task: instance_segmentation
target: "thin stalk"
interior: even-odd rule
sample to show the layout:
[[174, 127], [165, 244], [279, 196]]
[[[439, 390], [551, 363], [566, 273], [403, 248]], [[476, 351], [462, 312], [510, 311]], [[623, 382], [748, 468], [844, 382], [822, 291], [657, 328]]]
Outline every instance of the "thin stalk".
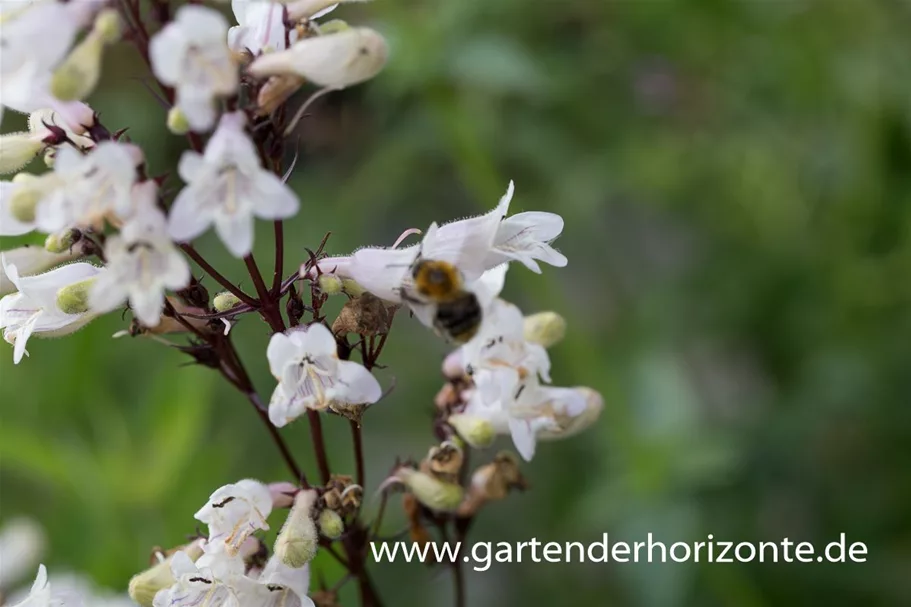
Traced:
[[245, 293], [211, 266], [195, 249], [192, 245], [184, 243], [179, 246], [190, 258], [223, 287], [237, 297], [244, 303], [254, 308], [259, 308], [260, 304], [257, 300]]

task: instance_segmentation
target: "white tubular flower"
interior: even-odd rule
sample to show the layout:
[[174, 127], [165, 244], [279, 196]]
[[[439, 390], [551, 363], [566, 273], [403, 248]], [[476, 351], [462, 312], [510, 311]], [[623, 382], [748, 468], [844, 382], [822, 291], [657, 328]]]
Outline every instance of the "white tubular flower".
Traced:
[[328, 89], [340, 89], [372, 79], [385, 65], [389, 51], [385, 40], [377, 31], [359, 26], [336, 33], [299, 40], [286, 50], [263, 55], [255, 60], [248, 69], [251, 74], [258, 77], [281, 75], [296, 75]]
[[209, 538], [205, 546], [206, 554], [215, 554], [223, 552], [231, 556], [236, 556], [245, 540], [256, 530], [268, 530], [269, 526], [266, 520], [272, 509], [272, 496], [267, 486], [255, 480], [248, 479], [221, 487], [212, 494], [207, 502], [193, 517], [209, 526]]
[[51, 603], [51, 591], [45, 566], [42, 563], [39, 567], [37, 575], [29, 594], [25, 600], [12, 607], [48, 607]]
[[380, 398], [382, 391], [378, 381], [368, 370], [358, 363], [338, 359], [336, 341], [329, 329], [319, 323], [307, 327], [273, 335], [267, 349], [267, 356], [272, 374], [280, 382], [273, 393], [269, 407], [269, 418], [275, 426], [281, 427], [300, 416], [308, 409], [321, 410], [334, 402], [356, 405], [375, 403]]
[[534, 272], [541, 273], [541, 269], [536, 260], [546, 263], [555, 267], [566, 267], [568, 258], [549, 245], [562, 233], [564, 222], [562, 217], [554, 213], [542, 212], [523, 212], [503, 220], [497, 232], [493, 246], [485, 262], [490, 266], [514, 260], [521, 263]]
[[132, 207], [132, 187], [137, 175], [136, 165], [141, 161], [141, 151], [133, 145], [109, 141], [100, 143], [87, 154], [83, 154], [69, 147], [61, 148], [56, 157], [53, 176], [57, 181], [56, 186], [39, 201], [35, 213], [35, 225], [43, 232], [51, 233], [72, 227], [91, 227], [97, 229], [103, 228], [105, 220], [113, 216], [128, 216]]
[[208, 131], [216, 122], [215, 98], [234, 93], [238, 85], [237, 68], [226, 42], [228, 23], [217, 10], [197, 5], [185, 5], [177, 11], [176, 18], [151, 39], [149, 49], [153, 72], [160, 81], [176, 88], [176, 104], [184, 113], [192, 129], [196, 131]]
[[230, 558], [223, 555], [204, 555], [195, 564], [187, 553], [180, 551], [171, 558], [171, 571], [176, 582], [171, 587], [159, 591], [154, 598], [152, 607], [241, 607], [234, 587], [244, 570], [243, 560]]
[[[81, 256], [78, 252], [67, 251], [60, 253], [52, 253], [39, 246], [27, 245], [15, 249], [7, 250], [2, 253], [7, 265], [13, 266], [17, 269], [19, 276], [31, 276], [45, 271], [56, 266]], [[0, 296], [14, 292], [16, 287], [7, 275], [4, 267], [0, 267]]]
[[243, 257], [251, 251], [253, 243], [253, 217], [272, 220], [290, 217], [298, 211], [299, 203], [295, 193], [275, 175], [262, 167], [254, 146], [244, 130], [245, 120], [243, 113], [237, 112], [223, 116], [203, 155], [190, 151], [185, 152], [180, 161], [178, 169], [180, 176], [188, 184], [178, 195], [171, 209], [168, 228], [169, 235], [175, 240], [185, 242], [197, 237], [213, 224], [220, 238], [231, 253], [237, 257]]
[[315, 607], [314, 603], [307, 595], [309, 590], [310, 578], [309, 564], [299, 568], [292, 568], [284, 564], [274, 555], [267, 563], [265, 567], [256, 580], [247, 578], [239, 594], [242, 605], [253, 607]]
[[191, 276], [189, 264], [167, 236], [165, 215], [155, 206], [157, 184], [150, 180], [134, 187], [140, 206], [123, 227], [119, 235], [111, 236], [105, 244], [106, 272], [96, 280], [90, 293], [89, 304], [98, 313], [110, 312], [128, 299], [133, 312], [142, 324], [148, 327], [158, 326], [165, 299], [165, 290], [183, 288], [189, 284]]
[[8, 264], [4, 257], [0, 260], [9, 279], [19, 291], [0, 298], [0, 327], [4, 332], [4, 340], [14, 345], [14, 363], [18, 364], [26, 353], [26, 343], [31, 335], [60, 336], [74, 332], [89, 322], [94, 316], [85, 309], [75, 313], [68, 313], [60, 307], [60, 295], [71, 288], [77, 287], [101, 273], [102, 269], [87, 263], [76, 263], [65, 265], [45, 273], [21, 278], [15, 266]]
[[[228, 45], [234, 52], [243, 52], [248, 50], [254, 57], [262, 53], [285, 50], [286, 46], [286, 31], [284, 21], [284, 12], [285, 8], [282, 3], [259, 0], [232, 0], [232, 10], [239, 25], [230, 28], [227, 35]], [[288, 33], [289, 39], [292, 43], [297, 39], [297, 31], [293, 29]]]

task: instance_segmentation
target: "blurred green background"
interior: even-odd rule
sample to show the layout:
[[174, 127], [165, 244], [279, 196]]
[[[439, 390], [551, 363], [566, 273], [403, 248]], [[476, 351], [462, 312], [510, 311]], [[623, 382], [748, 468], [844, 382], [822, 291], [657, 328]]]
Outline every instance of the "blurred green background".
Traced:
[[[560, 212], [567, 225], [558, 243], [570, 266], [534, 275], [518, 265], [510, 272], [506, 296], [530, 312], [554, 308], [570, 321], [567, 339], [551, 351], [556, 385], [590, 385], [605, 395], [606, 409], [597, 426], [570, 441], [543, 444], [524, 470], [534, 488], [490, 507], [472, 532], [474, 541], [595, 541], [608, 531], [613, 539], [642, 540], [648, 531], [661, 541], [779, 541], [782, 537], [824, 545], [842, 533], [869, 546], [867, 564], [501, 564], [468, 576], [469, 604], [675, 606], [899, 605], [911, 600], [911, 224], [911, 10], [906, 2], [851, 0], [670, 1], [384, 0], [367, 6], [343, 7], [334, 16], [379, 28], [390, 40], [391, 62], [374, 82], [327, 98], [304, 123], [295, 187], [304, 209], [289, 226], [288, 268], [331, 229], [330, 252], [342, 254], [361, 244], [388, 244], [403, 230], [492, 208], [511, 177], [517, 188], [512, 209]], [[151, 546], [177, 544], [196, 527], [192, 516], [217, 486], [242, 478], [283, 479], [282, 463], [247, 403], [208, 369], [183, 366], [183, 355], [151, 341], [109, 338], [125, 324], [113, 313], [67, 339], [30, 341], [31, 357], [14, 369], [9, 349], [0, 360], [0, 519], [26, 514], [44, 524], [50, 537], [50, 570], [82, 570], [104, 585], [120, 589], [147, 561]], [[365, 418], [370, 494], [397, 457], [421, 457], [431, 444], [430, 421], [445, 345], [415, 322], [401, 316], [387, 347], [381, 381], [396, 391]], [[174, 167], [185, 141], [164, 131], [164, 112], [140, 83], [146, 74], [126, 44], [107, 54], [107, 76], [92, 101], [109, 128], [130, 127], [129, 135], [145, 148], [153, 173]], [[388, 605], [451, 605], [449, 572], [388, 563], [372, 569]], [[265, 362], [266, 325], [249, 316], [236, 329], [237, 344], [262, 394], [274, 386]], [[347, 422], [325, 417], [333, 469], [353, 471]], [[210, 233], [199, 245], [227, 274], [243, 282], [242, 268]], [[305, 421], [284, 430], [300, 460], [316, 474]], [[262, 224], [256, 254], [266, 264], [271, 257], [271, 227]], [[314, 568], [332, 581], [339, 572], [320, 558]], [[403, 519], [397, 512], [386, 528], [393, 533]]]

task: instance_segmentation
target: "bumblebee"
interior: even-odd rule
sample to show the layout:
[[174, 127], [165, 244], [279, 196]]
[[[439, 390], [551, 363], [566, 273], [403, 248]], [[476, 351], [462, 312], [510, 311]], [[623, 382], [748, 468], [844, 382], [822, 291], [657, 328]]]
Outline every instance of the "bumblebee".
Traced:
[[475, 294], [465, 289], [461, 273], [453, 264], [443, 261], [425, 259], [418, 256], [411, 268], [414, 295], [406, 295], [407, 300], [419, 303], [433, 303], [436, 307], [433, 317], [433, 327], [440, 333], [452, 341], [462, 344], [468, 341], [477, 333], [482, 321], [482, 309]]

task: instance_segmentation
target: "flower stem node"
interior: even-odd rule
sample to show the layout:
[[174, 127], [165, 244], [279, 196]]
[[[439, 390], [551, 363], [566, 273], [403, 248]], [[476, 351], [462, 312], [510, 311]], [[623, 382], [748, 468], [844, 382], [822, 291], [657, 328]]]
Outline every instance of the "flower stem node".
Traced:
[[186, 115], [180, 107], [174, 106], [168, 111], [166, 123], [169, 132], [176, 135], [184, 135], [190, 131], [190, 125]]
[[81, 239], [81, 233], [79, 230], [71, 229], [67, 229], [62, 231], [48, 235], [45, 240], [44, 249], [50, 253], [66, 253]]
[[129, 582], [128, 591], [130, 598], [142, 607], [153, 607], [154, 598], [157, 592], [173, 585], [175, 580], [171, 570], [171, 565], [174, 555], [182, 551], [194, 562], [204, 554], [201, 541], [197, 541], [181, 549], [173, 551], [169, 556], [160, 555], [159, 561], [148, 569], [134, 576]]
[[217, 312], [226, 312], [236, 307], [241, 303], [239, 297], [228, 291], [217, 293], [213, 299], [213, 306]]
[[274, 555], [286, 566], [296, 569], [303, 567], [313, 559], [316, 554], [319, 539], [316, 525], [313, 519], [313, 509], [318, 497], [316, 491], [312, 490], [300, 491], [295, 497], [293, 505], [283, 526], [276, 539], [274, 547]]
[[90, 278], [65, 286], [57, 291], [56, 304], [61, 312], [72, 315], [81, 314], [88, 312], [90, 308], [89, 303], [89, 293], [96, 279]]
[[552, 311], [547, 311], [529, 315], [524, 318], [524, 337], [529, 342], [535, 343], [547, 348], [557, 344], [565, 337], [567, 323], [565, 319], [557, 313]]
[[459, 436], [463, 439], [471, 446], [475, 448], [485, 448], [490, 446], [494, 441], [496, 437], [496, 432], [491, 422], [486, 419], [468, 414], [457, 413], [450, 416], [447, 421], [455, 429]]
[[464, 494], [463, 488], [459, 485], [449, 482], [442, 481], [430, 474], [406, 467], [398, 469], [391, 480], [401, 482], [414, 496], [420, 503], [435, 511], [447, 512], [456, 510], [462, 501]]
[[343, 520], [339, 514], [333, 510], [329, 509], [325, 509], [320, 512], [318, 521], [320, 533], [324, 536], [330, 539], [336, 539], [341, 536], [344, 531], [345, 525]]

